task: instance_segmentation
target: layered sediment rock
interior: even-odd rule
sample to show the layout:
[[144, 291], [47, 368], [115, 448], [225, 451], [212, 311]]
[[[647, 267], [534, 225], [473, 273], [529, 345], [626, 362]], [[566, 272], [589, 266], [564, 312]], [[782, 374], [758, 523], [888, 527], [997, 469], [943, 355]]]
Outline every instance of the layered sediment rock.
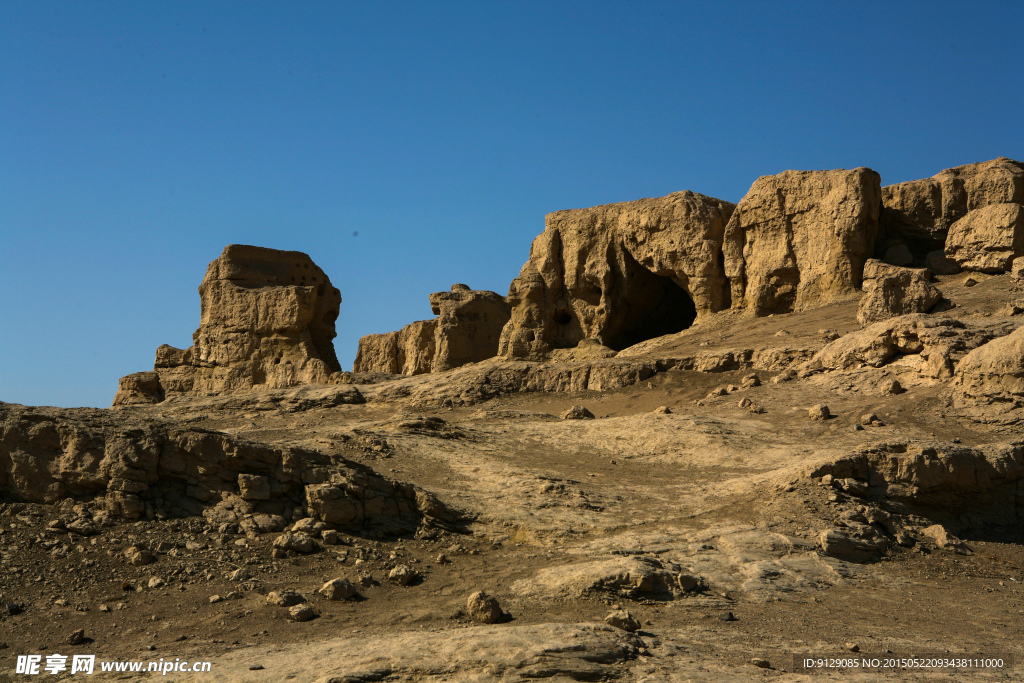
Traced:
[[617, 350], [647, 339], [685, 329], [698, 317], [729, 307], [720, 255], [725, 226], [735, 206], [731, 203], [691, 192], [681, 192], [662, 197], [548, 214], [544, 232], [534, 240], [528, 261], [510, 287], [508, 301], [512, 308], [511, 319], [502, 332], [498, 354], [524, 358], [542, 357], [555, 348], [572, 348], [586, 338]]
[[743, 306], [759, 316], [789, 312], [834, 301], [860, 289], [864, 262], [873, 252], [877, 230], [880, 198], [880, 177], [875, 171], [865, 168], [851, 170], [811, 171], [787, 171], [778, 175], [759, 178], [738, 205], [727, 226], [723, 245], [725, 272], [729, 279], [733, 307]]
[[951, 226], [970, 212], [990, 205], [1007, 203], [1024, 204], [1024, 164], [1004, 157], [1000, 157], [994, 160], [947, 169], [930, 178], [895, 184], [882, 188], [883, 206], [881, 220], [882, 232], [880, 244], [883, 248], [904, 242], [920, 260], [929, 252], [943, 249]]
[[201, 304], [200, 328], [193, 334], [193, 346], [184, 350], [164, 345], [157, 349], [154, 370], [122, 377], [114, 405], [158, 402], [174, 395], [213, 395], [262, 387], [275, 388], [310, 383], [329, 383], [341, 371], [332, 345], [341, 297], [326, 275], [305, 253], [231, 244], [209, 266], [199, 289]]
[[255, 531], [278, 531], [295, 516], [296, 510], [342, 529], [356, 530], [373, 529], [391, 532], [410, 531], [423, 524], [454, 522], [458, 516], [429, 494], [410, 485], [381, 476], [372, 469], [342, 457], [308, 449], [251, 442], [222, 433], [194, 429], [156, 420], [124, 419], [123, 414], [90, 409], [33, 408], [0, 403], [0, 490], [17, 500], [51, 504], [70, 497], [90, 505], [93, 510], [120, 518], [205, 516], [212, 524], [235, 523]]
[[473, 290], [463, 284], [454, 284], [450, 291], [430, 294], [431, 311], [439, 317], [430, 320], [414, 322], [395, 332], [367, 335], [361, 338], [353, 368], [353, 372], [381, 372], [410, 375], [443, 371], [497, 356], [499, 336], [510, 315], [510, 308], [504, 297], [491, 291]]

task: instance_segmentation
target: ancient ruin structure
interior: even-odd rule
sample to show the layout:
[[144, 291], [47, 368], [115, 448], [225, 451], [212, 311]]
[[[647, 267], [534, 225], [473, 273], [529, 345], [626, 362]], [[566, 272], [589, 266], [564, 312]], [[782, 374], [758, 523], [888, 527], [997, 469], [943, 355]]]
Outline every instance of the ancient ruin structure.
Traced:
[[158, 402], [175, 395], [212, 395], [261, 387], [269, 388], [328, 383], [341, 370], [332, 344], [342, 297], [326, 275], [305, 253], [231, 244], [209, 266], [199, 289], [201, 301], [201, 321], [188, 350], [163, 345], [157, 349], [154, 370], [123, 377], [113, 405]]

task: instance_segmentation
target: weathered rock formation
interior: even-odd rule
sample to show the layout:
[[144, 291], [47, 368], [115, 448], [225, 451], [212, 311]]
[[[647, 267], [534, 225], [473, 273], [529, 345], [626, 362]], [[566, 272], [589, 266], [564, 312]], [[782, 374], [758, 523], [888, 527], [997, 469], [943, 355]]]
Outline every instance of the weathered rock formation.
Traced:
[[759, 178], [738, 205], [727, 226], [723, 245], [725, 272], [729, 279], [733, 307], [743, 306], [759, 315], [784, 313], [830, 302], [860, 289], [864, 262], [873, 253], [878, 224], [881, 182], [877, 173], [865, 167], [852, 170], [812, 171], [787, 171], [778, 175]]
[[71, 496], [96, 512], [120, 518], [205, 516], [211, 524], [233, 523], [257, 532], [280, 531], [291, 519], [311, 516], [340, 529], [397, 532], [414, 530], [418, 525], [455, 520], [457, 516], [429, 494], [410, 485], [381, 476], [368, 467], [342, 457], [302, 448], [284, 447], [246, 441], [225, 434], [146, 419], [125, 420], [120, 414], [90, 409], [33, 408], [0, 403], [0, 489], [8, 499], [53, 504]]
[[930, 178], [900, 183], [882, 188], [881, 236], [879, 246], [884, 249], [903, 242], [921, 260], [930, 252], [943, 249], [951, 226], [970, 212], [990, 205], [1007, 203], [1024, 204], [1024, 164], [1004, 157], [1000, 157], [994, 160], [947, 169]]
[[1024, 328], [1018, 328], [1015, 332], [992, 341], [975, 349], [965, 356], [957, 366], [953, 389], [954, 404], [960, 407], [991, 407], [999, 412], [1024, 407]]
[[942, 298], [942, 293], [930, 283], [931, 275], [926, 269], [915, 269], [892, 266], [870, 258], [864, 266], [863, 286], [865, 293], [859, 305], [857, 317], [862, 326], [902, 315], [929, 312]]
[[725, 226], [734, 208], [731, 203], [687, 191], [662, 197], [548, 214], [544, 232], [534, 240], [529, 259], [511, 285], [508, 300], [512, 307], [511, 319], [501, 334], [499, 355], [518, 357], [541, 357], [556, 348], [572, 348], [586, 338], [617, 350], [647, 339], [683, 330], [698, 317], [730, 307], [720, 255]]
[[429, 298], [436, 319], [414, 322], [395, 332], [368, 335], [361, 338], [353, 368], [353, 372], [380, 372], [411, 375], [443, 371], [497, 356], [499, 336], [510, 316], [510, 308], [504, 297], [490, 291], [474, 290], [463, 284], [454, 284], [450, 291], [431, 294]]
[[916, 355], [918, 372], [933, 378], [950, 378], [957, 364], [974, 350], [1011, 331], [1014, 327], [996, 323], [992, 328], [973, 329], [958, 320], [921, 314], [911, 314], [884, 320], [843, 336], [828, 344], [815, 354], [810, 362], [814, 366], [829, 370], [848, 370], [862, 366], [881, 367], [899, 358], [909, 361]]
[[920, 443], [894, 442], [878, 444], [852, 453], [821, 465], [808, 474], [813, 477], [829, 477], [838, 481], [853, 479], [861, 483], [862, 497], [869, 499], [891, 499], [914, 508], [940, 520], [953, 520], [966, 527], [975, 526], [980, 523], [1019, 524], [1024, 518], [1024, 443], [991, 443], [972, 448], [944, 442]]
[[413, 322], [397, 331], [363, 336], [359, 342], [357, 353], [353, 366], [353, 372], [382, 372], [392, 374], [416, 375], [430, 372], [436, 348], [435, 339], [437, 319]]
[[201, 327], [193, 334], [193, 346], [182, 350], [165, 345], [157, 349], [154, 370], [122, 377], [114, 405], [158, 402], [175, 395], [212, 395], [261, 387], [276, 388], [308, 383], [329, 383], [340, 369], [332, 343], [341, 300], [338, 290], [305, 253], [231, 244], [209, 266], [199, 289], [201, 300]]
[[1013, 203], [992, 204], [970, 211], [950, 227], [945, 246], [945, 254], [963, 269], [991, 273], [1008, 272], [1014, 259], [1024, 255], [1024, 205]]

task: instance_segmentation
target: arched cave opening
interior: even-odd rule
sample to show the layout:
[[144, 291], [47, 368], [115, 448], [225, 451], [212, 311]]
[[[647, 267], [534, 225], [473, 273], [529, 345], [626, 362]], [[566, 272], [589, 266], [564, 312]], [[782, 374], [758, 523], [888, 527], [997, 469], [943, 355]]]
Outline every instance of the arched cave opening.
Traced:
[[696, 306], [686, 290], [668, 277], [660, 276], [645, 269], [626, 255], [633, 267], [627, 269], [623, 294], [614, 310], [609, 312], [608, 322], [602, 334], [605, 345], [617, 351], [653, 338], [682, 331], [691, 326], [696, 318]]

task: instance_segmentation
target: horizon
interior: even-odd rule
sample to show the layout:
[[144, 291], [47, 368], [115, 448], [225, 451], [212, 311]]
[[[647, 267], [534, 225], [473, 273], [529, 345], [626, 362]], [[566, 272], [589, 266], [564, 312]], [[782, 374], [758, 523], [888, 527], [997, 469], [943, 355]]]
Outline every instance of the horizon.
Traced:
[[869, 167], [880, 173], [883, 186], [932, 176], [945, 169], [1002, 157], [1024, 160], [1024, 140], [1016, 128], [1024, 97], [1015, 86], [1024, 39], [1017, 32], [1024, 6], [1014, 3], [901, 5], [792, 3], [784, 6], [587, 3], [527, 3], [511, 6], [302, 3], [20, 3], [0, 2], [4, 117], [0, 129], [0, 223], [5, 330], [0, 348], [0, 401], [33, 405], [108, 407], [122, 375], [150, 369], [159, 344], [187, 348], [200, 319], [198, 289], [207, 265], [232, 243], [306, 252], [343, 296], [335, 348], [343, 369], [350, 371], [359, 338], [432, 317], [427, 296], [457, 283], [506, 295], [548, 213], [690, 191], [737, 203], [757, 177], [793, 170]]

